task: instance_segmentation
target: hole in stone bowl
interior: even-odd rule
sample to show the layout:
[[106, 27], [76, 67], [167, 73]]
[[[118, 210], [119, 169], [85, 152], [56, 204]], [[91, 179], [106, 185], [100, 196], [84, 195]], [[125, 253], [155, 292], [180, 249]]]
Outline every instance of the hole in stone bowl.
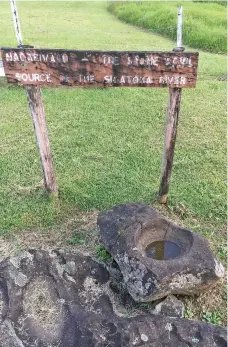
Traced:
[[178, 226], [163, 218], [158, 218], [149, 222], [141, 227], [135, 235], [134, 240], [134, 244], [137, 249], [142, 255], [144, 257], [146, 257], [152, 261], [155, 260], [160, 260], [158, 261], [167, 260], [178, 259], [186, 255], [190, 250], [193, 244], [193, 236], [191, 231], [187, 229]]
[[151, 243], [146, 247], [145, 252], [147, 257], [158, 260], [164, 260], [173, 259], [177, 257], [181, 254], [181, 248], [174, 242], [166, 240], [163, 240], [159, 241], [155, 241]]

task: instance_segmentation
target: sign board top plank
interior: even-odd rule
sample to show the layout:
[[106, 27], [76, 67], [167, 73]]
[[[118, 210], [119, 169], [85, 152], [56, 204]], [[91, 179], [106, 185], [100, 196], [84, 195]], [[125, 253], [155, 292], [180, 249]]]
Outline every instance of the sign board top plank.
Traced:
[[50, 52], [48, 53], [57, 52], [64, 53], [64, 52], [68, 53], [72, 52], [81, 53], [87, 52], [102, 53], [116, 53], [121, 54], [126, 53], [145, 54], [143, 53], [149, 54], [147, 53], [160, 54], [182, 54], [187, 55], [185, 54], [192, 55], [199, 55], [199, 52], [196, 51], [192, 52], [188, 52], [182, 51], [178, 52], [172, 51], [154, 51], [148, 50], [150, 51], [120, 50], [78, 50], [58, 48], [39, 48], [29, 47], [25, 45], [26, 46], [20, 47], [10, 47], [0, 46], [0, 50], [7, 51], [18, 51], [16, 52], [23, 51], [31, 51]]
[[49, 49], [19, 48], [1, 48], [4, 68], [7, 79], [9, 83], [18, 83], [24, 85], [36, 85], [59, 86], [64, 85], [71, 86], [96, 87], [101, 86], [105, 87], [110, 86], [133, 87], [167, 87], [190, 88], [196, 85], [198, 62], [198, 52], [182, 52], [126, 51], [108, 51]]

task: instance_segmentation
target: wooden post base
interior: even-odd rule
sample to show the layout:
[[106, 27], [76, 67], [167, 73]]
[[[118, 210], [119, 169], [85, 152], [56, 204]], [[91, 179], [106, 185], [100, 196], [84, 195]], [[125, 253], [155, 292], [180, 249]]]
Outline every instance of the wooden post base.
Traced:
[[168, 195], [167, 194], [160, 196], [159, 197], [159, 193], [157, 199], [159, 203], [164, 204], [166, 204], [167, 203], [167, 199]]

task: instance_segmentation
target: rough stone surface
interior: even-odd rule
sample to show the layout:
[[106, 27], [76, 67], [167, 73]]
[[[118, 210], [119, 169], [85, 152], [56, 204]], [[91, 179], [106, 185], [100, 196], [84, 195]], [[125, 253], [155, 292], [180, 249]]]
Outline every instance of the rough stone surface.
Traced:
[[155, 306], [155, 309], [151, 311], [151, 313], [156, 314], [163, 314], [172, 317], [176, 317], [183, 318], [184, 316], [184, 306], [183, 302], [179, 300], [173, 295], [169, 295], [169, 296]]
[[[153, 347], [226, 347], [226, 332], [224, 328], [197, 321], [192, 321], [184, 319], [166, 317], [162, 315], [140, 315], [126, 319], [117, 312], [113, 293], [110, 289], [110, 276], [107, 270], [95, 260], [77, 253], [67, 253], [60, 250], [51, 252], [30, 250], [19, 257], [2, 261], [0, 265], [0, 347], [132, 347], [136, 346]], [[18, 282], [18, 273], [20, 278], [27, 279]]]
[[[98, 230], [102, 241], [108, 252], [110, 252], [119, 266], [128, 289], [134, 300], [140, 302], [147, 302], [159, 299], [171, 294], [180, 294], [189, 295], [196, 294], [208, 288], [212, 284], [220, 278], [224, 276], [224, 270], [222, 265], [215, 257], [210, 249], [208, 240], [198, 234], [174, 224], [148, 205], [141, 203], [134, 203], [120, 205], [102, 213], [98, 217]], [[165, 240], [172, 241], [180, 247], [181, 251], [180, 255], [176, 258], [167, 260], [158, 260], [150, 258], [146, 255], [145, 249], [151, 242]]]

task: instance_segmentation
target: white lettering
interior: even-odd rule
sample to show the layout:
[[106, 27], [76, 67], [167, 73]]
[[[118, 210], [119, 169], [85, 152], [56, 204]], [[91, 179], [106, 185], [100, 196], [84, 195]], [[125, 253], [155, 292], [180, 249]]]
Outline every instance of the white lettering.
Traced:
[[66, 53], [65, 52], [62, 56], [62, 60], [65, 64], [66, 63], [68, 62], [68, 57]]
[[186, 77], [185, 76], [181, 76], [180, 80], [180, 84], [186, 84]]
[[153, 84], [153, 82], [150, 76], [130, 76], [122, 75], [119, 80], [116, 76], [114, 76], [108, 75], [104, 77], [104, 81], [105, 83], [130, 84]]
[[151, 55], [150, 56], [146, 55], [146, 62], [145, 60], [146, 65], [151, 66], [149, 65], [158, 66], [158, 56], [155, 56], [155, 57]]
[[106, 83], [111, 83], [112, 81], [112, 76], [106, 76], [105, 75], [104, 80]]
[[28, 80], [31, 82], [35, 81], [34, 80], [34, 74], [28, 74]]
[[33, 55], [33, 60], [35, 61], [39, 61], [39, 55], [35, 53]]
[[21, 75], [21, 77], [23, 81], [27, 81], [28, 77], [28, 75], [24, 73]]
[[125, 79], [123, 75], [120, 80], [120, 83], [125, 83]]
[[135, 65], [138, 65], [138, 63], [140, 59], [138, 55], [135, 55], [134, 59], [135, 61]]
[[52, 82], [51, 79], [51, 78], [50, 74], [45, 75], [47, 76], [47, 82], [50, 82], [48, 83]]
[[185, 57], [186, 56], [182, 57], [178, 57], [176, 56], [172, 59], [172, 61], [170, 57], [166, 58], [165, 62], [165, 66], [183, 66], [183, 65], [185, 66], [192, 67], [192, 65], [191, 58]]
[[12, 53], [6, 53], [6, 61], [11, 61], [14, 59], [12, 57]]
[[27, 53], [27, 60], [32, 62], [33, 61], [32, 57], [30, 53]]
[[52, 53], [50, 61], [54, 63], [56, 62], [55, 59], [54, 55]]
[[192, 58], [185, 57], [181, 57], [180, 60], [180, 64], [191, 67], [192, 66], [191, 59]]
[[93, 75], [88, 76], [90, 77], [90, 83], [93, 83], [95, 80], [95, 76]]
[[163, 76], [159, 77], [159, 84], [163, 84], [164, 82], [163, 81], [163, 77], [161, 77]]
[[167, 57], [169, 58], [166, 58], [165, 66], [166, 65], [167, 66], [171, 66], [172, 65], [171, 60], [171, 58]]
[[25, 82], [29, 81], [30, 82], [47, 82], [51, 83], [52, 82], [50, 74], [28, 74], [24, 73], [20, 74], [21, 73], [16, 73], [15, 75], [15, 79], [19, 80], [17, 81], [21, 81], [21, 80]]
[[13, 57], [13, 61], [19, 61], [19, 57], [18, 57], [17, 53], [14, 53]]
[[132, 61], [131, 57], [128, 56], [127, 65], [132, 65]]
[[106, 55], [105, 55], [102, 56], [103, 60], [103, 63], [104, 65], [111, 64], [111, 57]]
[[24, 53], [22, 52], [20, 52], [19, 55], [21, 61], [25, 61], [26, 59], [26, 57]]
[[102, 56], [103, 60], [103, 64], [105, 65], [106, 64], [106, 60], [107, 56], [105, 55]]
[[35, 81], [39, 81], [39, 74], [34, 74], [34, 79]]
[[178, 57], [174, 57], [173, 60], [173, 65], [177, 65], [178, 63]]
[[69, 77], [68, 76], [60, 75], [60, 77], [59, 78], [61, 83], [69, 83]]
[[132, 76], [126, 76], [127, 80], [127, 83], [130, 84], [132, 83]]
[[19, 82], [21, 79], [21, 75], [18, 73], [17, 74], [16, 72], [15, 77]]
[[159, 83], [162, 84], [169, 84], [167, 85], [172, 84], [179, 85], [186, 84], [186, 80], [185, 76], [174, 76], [170, 77], [166, 75], [165, 76], [161, 76], [159, 79]]
[[[93, 75], [79, 75], [79, 78], [78, 79], [80, 83], [93, 83], [95, 80], [95, 76]], [[109, 77], [111, 76], [105, 76], [105, 82], [111, 83], [109, 81]]]
[[41, 61], [44, 60], [42, 61], [47, 62], [48, 58], [48, 54], [44, 55], [46, 54], [42, 54], [41, 57]]
[[46, 75], [45, 74], [41, 74], [40, 76], [40, 80], [41, 82], [45, 82], [46, 80]]
[[[174, 78], [174, 82], [172, 83], [176, 84], [179, 84], [179, 76], [175, 76]], [[170, 83], [171, 83], [171, 82], [170, 81]]]

